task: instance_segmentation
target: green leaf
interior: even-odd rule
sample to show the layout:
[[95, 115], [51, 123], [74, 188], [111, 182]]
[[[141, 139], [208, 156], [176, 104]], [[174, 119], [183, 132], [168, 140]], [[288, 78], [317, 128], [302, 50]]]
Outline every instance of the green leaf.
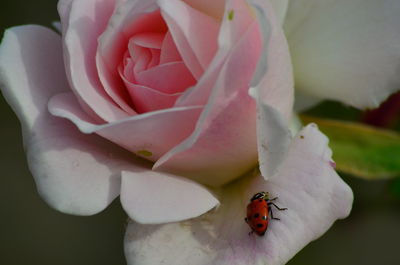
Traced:
[[300, 116], [301, 120], [305, 123], [313, 122], [317, 124], [322, 132], [325, 133], [330, 140], [330, 146], [333, 151], [333, 158], [337, 165], [337, 170], [366, 179], [386, 179], [400, 176], [400, 134], [393, 131], [380, 129], [358, 123], [333, 120], [328, 120], [305, 116]]

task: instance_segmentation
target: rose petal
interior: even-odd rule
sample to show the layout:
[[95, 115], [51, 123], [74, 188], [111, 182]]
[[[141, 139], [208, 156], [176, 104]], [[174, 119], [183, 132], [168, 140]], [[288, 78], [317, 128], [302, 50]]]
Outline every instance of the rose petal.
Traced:
[[128, 60], [128, 62], [123, 71], [121, 66], [119, 68], [120, 74], [129, 93], [135, 106], [135, 110], [139, 113], [144, 113], [173, 107], [176, 100], [182, 93], [167, 94], [145, 86], [141, 85], [137, 85], [135, 80], [133, 74], [131, 74], [129, 79], [129, 72], [133, 72], [133, 62]]
[[276, 14], [280, 21], [282, 25], [283, 24], [285, 19], [287, 10], [288, 8], [289, 0], [270, 0], [271, 4], [273, 7]]
[[252, 86], [249, 92], [255, 99], [257, 103], [257, 130], [259, 161], [260, 170], [265, 179], [267, 179], [272, 176], [286, 155], [287, 146], [290, 143], [291, 135], [288, 129], [288, 125], [292, 110], [293, 100], [293, 84], [292, 71], [289, 52], [285, 38], [283, 34], [268, 2], [249, 1], [254, 6], [260, 24], [264, 42], [263, 52], [252, 81]]
[[[225, 28], [221, 30], [218, 39], [219, 47], [223, 46], [237, 43], [242, 37], [249, 27], [254, 21], [254, 15], [253, 11], [246, 1], [240, 0], [232, 0], [226, 1], [225, 8], [225, 16], [221, 28]], [[223, 25], [225, 24], [232, 24], [229, 26]]]
[[155, 161], [165, 153], [184, 139], [192, 132], [196, 121], [202, 108], [201, 106], [174, 108], [134, 116], [115, 122], [102, 125], [94, 124], [88, 115], [80, 109], [78, 103], [75, 98], [71, 93], [58, 94], [50, 99], [49, 103], [49, 110], [53, 115], [69, 119], [84, 133], [96, 133], [124, 148], [138, 155], [150, 160]]
[[60, 18], [61, 26], [61, 30], [63, 36], [67, 27], [69, 19], [69, 15], [71, 10], [72, 2], [75, 0], [59, 0], [57, 4], [57, 10], [59, 14]]
[[122, 172], [121, 204], [130, 217], [140, 223], [152, 224], [181, 221], [187, 219], [196, 217], [208, 211], [219, 204], [218, 200], [205, 188], [195, 182], [176, 176], [158, 172], [146, 170], [139, 170], [135, 172]]
[[154, 67], [136, 74], [135, 76], [138, 84], [150, 87], [164, 93], [171, 94], [175, 93], [182, 92], [189, 87], [195, 84], [196, 81], [191, 74], [183, 62], [171, 62]]
[[285, 25], [285, 29], [290, 45], [295, 72], [296, 88], [310, 95], [324, 99], [338, 100], [358, 108], [375, 108], [392, 93], [400, 89], [400, 18], [399, 14], [400, 6], [400, 1], [394, 0], [375, 1], [343, 0], [334, 1], [328, 0], [301, 0], [290, 2]]
[[175, 43], [172, 38], [171, 33], [168, 31], [165, 36], [161, 49], [160, 60], [160, 64], [162, 64], [172, 62], [182, 61], [182, 59], [178, 51]]
[[[127, 112], [133, 114], [135, 113], [126, 105], [124, 111], [114, 104], [105, 92], [103, 87], [100, 82], [95, 63], [95, 57], [97, 46], [97, 39], [101, 32], [103, 32], [114, 7], [114, 1], [88, 0], [76, 0], [71, 3], [71, 9], [68, 17], [68, 21], [64, 22], [66, 14], [60, 13], [65, 30], [64, 35], [64, 43], [65, 47], [64, 52], [66, 69], [72, 89], [82, 103], [85, 109], [89, 109], [105, 121], [111, 121], [120, 119], [128, 116]], [[60, 10], [65, 10], [61, 7]]]
[[[130, 79], [135, 79], [134, 76], [135, 73], [143, 71], [146, 69], [151, 61], [152, 57], [151, 52], [147, 49], [137, 46], [133, 47], [129, 47], [130, 49], [130, 54], [134, 54], [134, 56], [132, 56], [132, 70], [134, 71], [131, 71], [130, 67], [124, 71], [128, 70], [131, 74], [134, 77]], [[128, 77], [128, 74], [124, 76]]]
[[0, 75], [2, 93], [18, 116], [22, 124], [23, 138], [28, 160], [29, 167], [34, 177], [39, 192], [43, 199], [53, 207], [65, 213], [84, 215], [94, 214], [102, 210], [119, 194], [120, 184], [119, 172], [124, 152], [96, 136], [82, 135], [67, 121], [51, 116], [47, 110], [48, 99], [54, 94], [68, 89], [62, 57], [61, 37], [49, 29], [38, 26], [23, 26], [9, 29], [5, 33], [0, 49]]
[[[261, 47], [258, 25], [254, 23], [248, 30], [240, 41], [234, 46], [230, 55], [226, 60], [219, 74], [218, 79], [213, 86], [213, 93], [198, 122], [192, 135], [161, 158], [155, 163], [155, 168], [184, 175], [206, 185], [217, 186], [223, 185], [244, 173], [256, 164], [257, 154], [256, 150], [255, 121], [256, 117], [255, 102], [248, 94], [248, 86], [256, 65]], [[200, 81], [200, 85], [208, 82], [204, 79]], [[240, 74], [240, 78], [236, 77]]]
[[160, 15], [160, 11], [157, 11], [157, 6], [153, 0], [148, 0], [144, 1], [120, 1], [114, 11], [107, 26], [98, 39], [98, 47], [96, 57], [96, 62], [97, 68], [101, 82], [105, 89], [112, 99], [125, 109], [128, 106], [123, 102], [128, 102], [130, 98], [120, 77], [118, 71], [118, 67], [124, 57], [128, 45], [129, 39], [138, 33], [147, 32], [156, 32], [161, 33], [167, 30], [166, 26]]
[[[170, 264], [181, 265], [189, 264], [194, 265], [215, 264], [224, 265], [245, 265], [260, 264], [279, 265], [284, 264], [309, 242], [321, 236], [332, 224], [336, 219], [345, 217], [349, 214], [353, 198], [351, 190], [340, 178], [329, 164], [331, 152], [327, 146], [327, 139], [312, 125], [302, 130], [290, 146], [287, 158], [279, 170], [278, 176], [267, 182], [259, 176], [255, 178], [249, 177], [230, 185], [223, 190], [221, 205], [216, 211], [208, 213], [198, 218], [185, 222], [160, 225], [141, 225], [134, 222], [130, 222], [125, 238], [125, 252], [129, 264], [135, 264], [139, 262], [144, 265]], [[273, 208], [274, 217], [278, 217], [282, 220], [271, 220], [266, 235], [262, 237], [248, 234], [250, 229], [244, 221], [248, 201], [254, 193], [264, 190], [270, 193], [272, 198], [279, 195], [276, 204], [281, 207], [288, 207], [287, 211], [279, 211]]]
[[[196, 85], [185, 92], [177, 101], [176, 106], [206, 105], [209, 100], [210, 94], [214, 87], [222, 67], [231, 51], [240, 40], [241, 40], [248, 30], [251, 24], [254, 20], [251, 15], [251, 11], [248, 6], [243, 1], [237, 0], [231, 0], [226, 2], [224, 19], [222, 22], [219, 36], [218, 37], [218, 51], [210, 64]], [[235, 13], [235, 9], [237, 14], [233, 15], [233, 19], [229, 19], [230, 12]]]
[[112, 16], [106, 29], [99, 38], [99, 44], [97, 57], [97, 61], [99, 70], [114, 71], [113, 75], [117, 75], [116, 70], [115, 70], [121, 62], [124, 55], [130, 39], [137, 34], [148, 32], [146, 33], [152, 32], [153, 34], [166, 32], [167, 28], [154, 1], [149, 0], [147, 1], [120, 1]]
[[256, 10], [257, 18], [259, 22], [264, 43], [262, 54], [257, 66], [251, 85], [252, 87], [250, 93], [256, 98], [258, 105], [262, 104], [266, 104], [277, 110], [288, 121], [291, 117], [294, 98], [294, 88], [292, 66], [286, 39], [270, 4], [266, 1], [262, 2], [255, 0], [250, 0], [250, 2]]
[[291, 134], [288, 128], [288, 124], [283, 115], [273, 108], [265, 104], [260, 104], [258, 107], [257, 135], [258, 143], [259, 165], [260, 171], [263, 177], [267, 180], [274, 174], [286, 157], [287, 153], [287, 150], [291, 140]]
[[216, 19], [221, 20], [224, 12], [225, 4], [225, 0], [182, 0], [192, 7], [200, 11], [201, 12], [213, 17]]
[[131, 39], [136, 45], [141, 46], [146, 48], [161, 49], [162, 44], [164, 37], [165, 34], [160, 33], [156, 32], [157, 33], [151, 32], [147, 32], [143, 33], [134, 35]]
[[125, 82], [128, 90], [135, 105], [135, 108], [138, 113], [144, 113], [159, 110], [165, 109], [173, 107], [175, 102], [182, 93], [169, 94], [163, 93], [148, 87]]
[[[248, 31], [234, 47], [225, 40], [220, 42], [221, 47], [218, 56], [222, 58], [216, 58], [198, 84], [187, 94], [178, 99], [176, 106], [199, 102], [195, 100], [205, 96], [199, 93], [212, 87], [214, 90], [197, 124], [195, 132], [187, 139], [169, 152], [156, 162], [155, 167], [188, 176], [206, 185], [217, 186], [227, 183], [253, 166], [256, 155], [254, 151], [254, 136], [248, 133], [253, 133], [255, 124], [253, 119], [255, 115], [253, 102], [247, 100], [248, 96], [240, 93], [247, 91], [250, 80], [254, 72], [254, 65], [250, 64], [257, 62], [260, 54], [261, 45], [260, 34], [257, 24], [253, 23]], [[271, 14], [271, 35], [270, 40], [263, 55], [264, 59], [272, 67], [267, 74], [258, 69], [255, 83], [259, 93], [259, 101], [269, 103], [284, 115], [283, 124], [286, 125], [284, 121], [290, 117], [293, 99], [293, 85], [289, 54], [283, 34], [275, 17]], [[236, 40], [234, 29], [235, 15], [232, 21], [226, 18], [222, 27], [221, 35], [233, 34], [227, 39]], [[261, 11], [265, 14], [260, 20], [260, 24], [266, 24], [266, 20], [272, 9], [269, 5], [263, 5]], [[227, 3], [227, 13], [234, 8], [238, 14], [244, 15], [239, 12], [237, 0]], [[227, 60], [223, 57], [225, 49], [233, 49]], [[271, 146], [272, 158], [280, 152]], [[217, 59], [225, 63], [224, 69], [220, 70]], [[221, 73], [218, 81], [214, 81], [215, 72]], [[226, 146], [229, 146], [229, 152], [226, 152]], [[241, 78], [236, 78], [239, 71]], [[249, 7], [243, 7], [247, 12]], [[223, 128], [218, 124], [224, 124]]]
[[175, 0], [159, 0], [158, 2], [164, 19], [167, 23], [172, 36], [183, 59], [188, 68], [196, 79], [200, 77], [216, 53], [217, 47], [217, 38], [219, 30], [219, 23], [213, 18], [192, 8], [183, 2]]
[[[281, 221], [273, 222], [266, 238], [259, 246], [261, 258], [266, 264], [284, 264], [306, 245], [311, 241], [316, 239], [326, 232], [336, 219], [348, 217], [353, 201], [353, 195], [351, 190], [336, 173], [331, 165], [332, 153], [328, 146], [328, 139], [317, 129], [316, 125], [310, 124], [297, 134], [289, 148], [287, 157], [270, 181], [265, 184], [264, 189], [271, 192], [271, 197], [278, 196], [279, 205], [289, 208], [284, 212], [275, 211], [276, 216], [281, 217]], [[264, 182], [260, 178], [252, 184], [250, 189], [251, 193], [261, 190], [259, 184]]]
[[[218, 43], [219, 47], [217, 53], [209, 66], [206, 70], [196, 86], [188, 90], [182, 98], [177, 102], [177, 106], [185, 106], [205, 104], [209, 101], [209, 97], [217, 79], [222, 67], [225, 62], [227, 57], [246, 34], [256, 34], [256, 32], [248, 33], [250, 25], [255, 22], [250, 9], [247, 4], [240, 0], [231, 0], [226, 3], [225, 10], [226, 8], [224, 19], [221, 25], [220, 33], [218, 37]], [[229, 14], [233, 12], [233, 19], [229, 19]], [[260, 38], [259, 37], [255, 37], [256, 41]]]
[[150, 64], [149, 62], [148, 69], [149, 69], [158, 65], [159, 65], [160, 56], [161, 52], [159, 49], [150, 49], [151, 54], [152, 58]]

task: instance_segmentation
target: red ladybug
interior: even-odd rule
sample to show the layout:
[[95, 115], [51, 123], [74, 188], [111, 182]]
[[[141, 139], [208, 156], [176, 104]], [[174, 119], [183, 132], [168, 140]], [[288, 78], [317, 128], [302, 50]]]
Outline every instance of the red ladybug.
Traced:
[[259, 192], [254, 195], [251, 199], [247, 207], [247, 216], [245, 220], [252, 230], [251, 233], [255, 232], [257, 235], [262, 236], [264, 235], [268, 227], [268, 222], [269, 214], [271, 215], [271, 219], [280, 220], [279, 218], [274, 218], [271, 206], [272, 205], [277, 209], [281, 211], [283, 210], [287, 210], [287, 208], [280, 208], [275, 204], [271, 201], [277, 200], [277, 197], [270, 199], [269, 198], [268, 192]]

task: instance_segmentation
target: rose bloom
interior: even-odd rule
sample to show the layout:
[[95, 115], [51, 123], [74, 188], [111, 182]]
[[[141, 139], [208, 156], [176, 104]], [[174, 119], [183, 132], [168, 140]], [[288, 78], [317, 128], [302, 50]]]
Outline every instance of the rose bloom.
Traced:
[[[205, 0], [60, 0], [58, 6], [61, 22], [60, 35], [41, 26], [21, 26], [7, 30], [0, 48], [0, 77], [3, 94], [21, 121], [28, 163], [42, 197], [55, 209], [69, 214], [90, 215], [100, 212], [119, 196], [123, 207], [131, 219], [125, 238], [125, 252], [129, 264], [228, 264], [284, 264], [308, 243], [323, 234], [336, 219], [349, 215], [353, 198], [351, 190], [335, 172], [327, 139], [312, 123], [292, 136], [288, 128], [293, 110], [294, 94], [292, 59], [299, 96], [296, 102], [301, 108], [323, 98], [337, 99], [359, 107], [375, 106], [393, 91], [395, 59], [385, 49], [398, 35], [390, 34], [392, 20], [397, 21], [389, 4], [399, 7], [399, 2], [387, 1], [388, 5], [379, 5], [372, 1], [365, 1], [362, 11], [349, 13], [349, 18], [341, 16], [349, 9], [355, 11], [360, 1], [299, 0], [289, 4], [285, 1]], [[274, 213], [281, 220], [271, 220], [266, 236], [249, 235], [250, 229], [244, 220], [249, 199], [259, 191], [268, 191], [277, 204], [289, 210]], [[388, 15], [376, 25], [368, 20], [371, 16], [380, 18], [383, 13]], [[361, 23], [359, 38], [352, 39], [352, 30]], [[378, 40], [368, 35], [371, 31], [381, 34]], [[375, 45], [381, 47], [380, 52], [372, 53]], [[389, 25], [386, 32], [381, 31], [382, 25]]]

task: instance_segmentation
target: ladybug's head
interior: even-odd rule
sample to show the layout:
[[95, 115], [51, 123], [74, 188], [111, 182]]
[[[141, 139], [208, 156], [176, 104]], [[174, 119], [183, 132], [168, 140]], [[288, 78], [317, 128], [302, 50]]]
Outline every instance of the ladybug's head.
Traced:
[[259, 199], [264, 199], [268, 200], [269, 199], [269, 195], [268, 192], [261, 191], [263, 192], [259, 192], [254, 195], [251, 199], [251, 201], [253, 201]]

